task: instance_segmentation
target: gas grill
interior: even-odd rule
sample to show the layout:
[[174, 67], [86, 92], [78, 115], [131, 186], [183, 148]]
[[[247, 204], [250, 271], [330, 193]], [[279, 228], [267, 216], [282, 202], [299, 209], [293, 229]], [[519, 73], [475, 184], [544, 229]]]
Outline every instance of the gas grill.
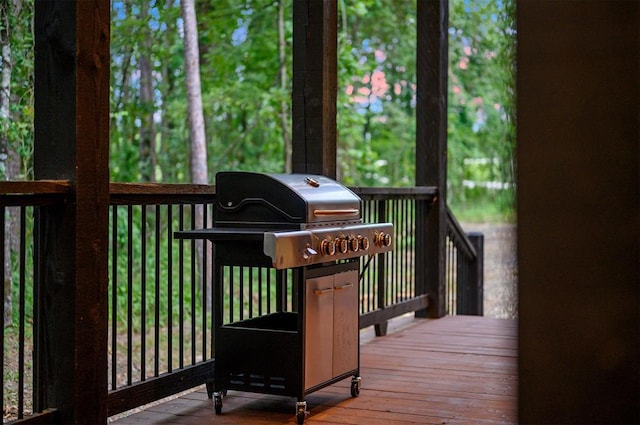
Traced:
[[[358, 311], [360, 258], [386, 252], [392, 249], [393, 224], [389, 223], [362, 223], [360, 198], [346, 187], [324, 176], [297, 174], [269, 174], [242, 172], [221, 172], [216, 175], [216, 201], [212, 228], [176, 232], [176, 238], [211, 240], [214, 245], [214, 331], [215, 365], [212, 394], [216, 415], [222, 412], [222, 396], [229, 390], [269, 393], [297, 397], [296, 412], [298, 424], [303, 423], [306, 413], [305, 395], [351, 376], [351, 395], [355, 397], [360, 392]], [[293, 282], [295, 305], [289, 312], [281, 304], [275, 312], [230, 323], [223, 323], [224, 296], [223, 292], [224, 266], [267, 267], [281, 273], [288, 272]]]

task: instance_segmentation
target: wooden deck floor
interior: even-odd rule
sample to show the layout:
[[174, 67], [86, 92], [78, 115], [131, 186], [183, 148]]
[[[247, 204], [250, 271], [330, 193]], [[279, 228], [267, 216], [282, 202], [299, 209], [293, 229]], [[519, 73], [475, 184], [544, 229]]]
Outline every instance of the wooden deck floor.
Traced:
[[[456, 316], [433, 320], [409, 320], [399, 329], [381, 338], [363, 338], [361, 350], [361, 367], [362, 385], [359, 398], [351, 398], [348, 379], [307, 396], [309, 413], [304, 424], [356, 424], [379, 425], [428, 424], [508, 424], [517, 422], [517, 325], [515, 321], [466, 316]], [[216, 416], [203, 388], [112, 422], [117, 425], [148, 424], [194, 424], [238, 425], [295, 424], [295, 399], [291, 398], [232, 391], [225, 397], [222, 415]]]

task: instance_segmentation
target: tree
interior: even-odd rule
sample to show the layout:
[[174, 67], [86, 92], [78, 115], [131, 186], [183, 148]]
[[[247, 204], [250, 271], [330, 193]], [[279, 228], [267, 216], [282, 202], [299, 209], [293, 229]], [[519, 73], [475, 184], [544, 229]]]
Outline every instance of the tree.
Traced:
[[193, 184], [208, 184], [207, 157], [207, 151], [202, 101], [198, 39], [198, 33], [194, 0], [181, 0], [181, 7], [184, 26], [184, 35], [185, 75], [187, 94], [187, 115], [189, 123], [191, 162], [191, 179]]
[[[201, 171], [244, 170], [274, 172], [287, 171], [287, 147], [290, 143], [292, 0], [216, 0], [196, 3], [199, 54], [203, 128], [210, 130], [206, 140], [206, 167]], [[415, 128], [415, 16], [417, 0], [357, 0], [339, 4], [338, 178], [347, 184], [369, 186], [410, 186], [414, 184]], [[139, 149], [145, 140], [144, 134], [152, 134], [157, 162], [154, 175], [162, 182], [198, 182], [187, 171], [194, 157], [185, 140], [192, 140], [187, 90], [196, 79], [188, 76], [190, 64], [185, 61], [187, 28], [177, 1], [114, 0], [112, 50], [113, 68], [112, 139], [112, 178], [123, 181], [144, 181]], [[459, 207], [488, 200], [512, 209], [513, 202], [513, 54], [513, 0], [450, 0], [449, 177], [448, 202]], [[467, 189], [463, 184], [469, 179], [505, 182], [510, 190]], [[465, 158], [489, 158], [489, 165], [477, 167], [465, 165]], [[135, 73], [144, 61], [151, 65], [151, 72]], [[143, 3], [148, 4], [147, 21], [140, 19]], [[152, 82], [153, 96], [140, 92]]]
[[[142, 109], [142, 124], [140, 127], [140, 135], [139, 154], [140, 160], [141, 180], [151, 182], [155, 181], [157, 162], [156, 144], [155, 105], [153, 70], [151, 60], [151, 47], [153, 43], [152, 36], [149, 25], [145, 25], [141, 27], [142, 33], [142, 43], [138, 62], [140, 75], [140, 102]], [[140, 13], [140, 22], [148, 22], [150, 17], [149, 12], [149, 4], [142, 1]]]
[[[278, 0], [278, 43], [279, 65], [280, 89], [284, 92], [288, 92], [289, 88], [289, 84], [287, 72], [287, 49], [285, 29], [285, 16], [284, 18], [285, 7], [284, 0]], [[293, 151], [290, 125], [290, 110], [289, 103], [283, 98], [280, 102], [280, 114], [281, 130], [283, 138], [284, 152], [285, 172], [290, 173], [293, 167], [292, 162], [292, 153]]]
[[[33, 142], [33, 37], [31, 25], [33, 13], [33, 3], [20, 0], [9, 0], [0, 2], [0, 44], [2, 52], [0, 88], [0, 178], [7, 180], [17, 180], [28, 178], [30, 174], [31, 156]], [[5, 219], [5, 245], [4, 284], [5, 324], [10, 324], [12, 317], [12, 256], [19, 251], [18, 212], [16, 208], [7, 208]]]
[[[514, 160], [515, 135], [514, 126], [515, 28], [514, 24], [513, 1], [471, 0], [456, 0], [451, 2], [450, 20], [449, 149], [449, 181], [451, 202], [462, 208], [471, 204], [490, 203], [507, 213], [513, 210], [515, 173]], [[465, 188], [464, 180], [471, 182], [491, 182], [495, 188]]]
[[[0, 88], [0, 119], [2, 123], [2, 129], [0, 137], [0, 167], [4, 178], [8, 177], [7, 162], [10, 142], [9, 139], [9, 130], [10, 114], [9, 107], [11, 99], [11, 78], [13, 66], [11, 51], [11, 43], [9, 35], [9, 26], [10, 4], [4, 1], [0, 6], [0, 43], [2, 51], [2, 68]], [[4, 243], [3, 286], [3, 298], [5, 315], [3, 319], [5, 326], [11, 324], [12, 296], [11, 298], [12, 289], [11, 256], [10, 243]], [[5, 235], [10, 235], [9, 240], [11, 240], [11, 222], [7, 219], [4, 226]]]
[[[193, 184], [208, 184], [207, 146], [206, 141], [204, 117], [203, 115], [198, 40], [198, 33], [194, 0], [181, 0], [181, 7], [184, 26], [184, 40], [185, 70], [187, 97], [187, 107], [189, 127], [191, 179]], [[208, 248], [206, 257], [203, 256], [205, 245], [204, 241], [196, 241], [198, 265], [200, 276], [204, 276], [203, 270], [209, 270], [212, 259], [212, 252], [210, 244], [206, 244]], [[205, 221], [204, 206], [198, 205], [195, 212], [195, 228], [209, 227], [211, 223]], [[209, 293], [211, 293], [211, 275], [207, 281], [201, 281], [202, 286], [206, 285]], [[207, 308], [211, 308], [210, 302], [211, 298], [209, 297], [205, 300]], [[212, 217], [208, 213], [206, 217]]]

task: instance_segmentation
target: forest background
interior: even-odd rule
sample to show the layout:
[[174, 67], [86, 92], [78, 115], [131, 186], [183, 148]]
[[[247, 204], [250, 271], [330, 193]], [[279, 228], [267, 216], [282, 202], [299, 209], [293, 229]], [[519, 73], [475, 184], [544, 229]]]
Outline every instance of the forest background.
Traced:
[[[230, 169], [269, 172], [290, 172], [292, 56], [292, 0], [212, 0], [195, 2], [199, 49], [198, 53], [205, 134], [208, 179], [211, 183], [216, 172]], [[449, 33], [448, 170], [447, 202], [461, 220], [515, 220], [514, 111], [515, 35], [514, 0], [450, 0]], [[353, 186], [414, 186], [415, 154], [415, 112], [416, 0], [339, 0], [338, 57], [338, 180]], [[184, 11], [179, 0], [112, 0], [111, 50], [110, 181], [180, 183], [190, 182], [191, 149], [187, 100]], [[2, 71], [0, 105], [0, 175], [7, 180], [32, 180], [33, 122], [33, 1], [22, 0], [0, 0], [0, 40], [2, 51]]]

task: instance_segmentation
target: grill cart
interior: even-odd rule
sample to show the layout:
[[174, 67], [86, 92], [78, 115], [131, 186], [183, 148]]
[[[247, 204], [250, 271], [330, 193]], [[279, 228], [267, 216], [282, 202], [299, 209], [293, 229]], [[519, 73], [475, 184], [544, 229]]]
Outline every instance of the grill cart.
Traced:
[[[351, 396], [358, 396], [360, 389], [359, 362], [359, 273], [361, 256], [391, 251], [393, 227], [391, 223], [362, 224], [360, 198], [344, 186], [323, 176], [294, 174], [266, 174], [239, 172], [221, 172], [216, 175], [217, 198], [213, 228], [176, 232], [176, 238], [211, 240], [214, 245], [214, 333], [215, 367], [212, 395], [216, 414], [221, 414], [223, 395], [229, 390], [265, 393], [296, 397], [296, 417], [299, 424], [303, 424], [306, 414], [306, 395], [351, 376]], [[287, 279], [291, 280], [294, 300], [292, 309], [286, 310], [283, 302], [278, 302], [274, 312], [229, 323], [223, 321], [224, 299], [224, 268], [230, 266], [275, 268], [277, 282], [281, 287]]]

